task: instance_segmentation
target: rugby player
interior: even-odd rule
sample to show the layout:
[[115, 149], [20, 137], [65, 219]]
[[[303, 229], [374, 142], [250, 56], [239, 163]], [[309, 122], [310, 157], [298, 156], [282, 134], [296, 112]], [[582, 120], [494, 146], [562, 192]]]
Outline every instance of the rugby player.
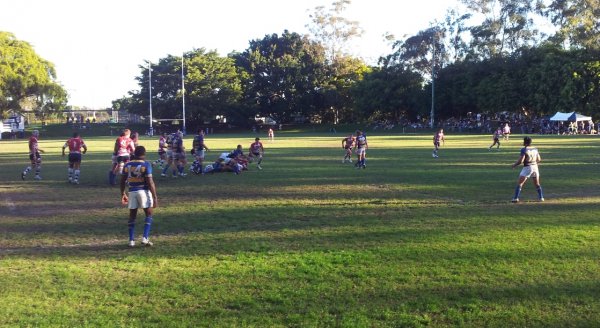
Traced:
[[[129, 218], [128, 222], [129, 232], [129, 241], [128, 245], [131, 247], [135, 246], [135, 240], [134, 236], [135, 226], [135, 222], [139, 208], [143, 209], [145, 213], [145, 222], [142, 241], [142, 245], [151, 246], [154, 244], [149, 240], [149, 235], [153, 219], [153, 208], [158, 207], [158, 202], [155, 185], [152, 176], [152, 166], [150, 162], [145, 161], [146, 149], [142, 146], [135, 147], [133, 160], [129, 161], [124, 167], [122, 173], [120, 186], [121, 196], [121, 200], [123, 204], [128, 204], [129, 212]], [[127, 183], [130, 192], [126, 195], [125, 188]]]
[[345, 155], [341, 163], [345, 163], [347, 159], [351, 164], [352, 162], [352, 158], [351, 160], [354, 141], [354, 136], [351, 134], [342, 140], [342, 148], [345, 149]]
[[204, 129], [199, 129], [197, 135], [193, 138], [192, 152], [194, 156], [196, 164], [201, 173], [203, 169], [203, 162], [205, 158], [205, 151], [209, 151], [209, 150], [204, 141]]
[[41, 174], [41, 170], [42, 160], [40, 153], [44, 153], [44, 150], [40, 149], [38, 144], [39, 134], [39, 130], [34, 130], [30, 138], [28, 143], [29, 151], [29, 156], [31, 164], [25, 168], [21, 175], [22, 180], [25, 180], [26, 175], [35, 167], [35, 175], [34, 180], [42, 180]]
[[361, 166], [364, 170], [366, 167], [366, 150], [368, 149], [368, 145], [366, 136], [362, 131], [358, 130], [356, 132], [356, 146], [357, 162], [355, 165], [357, 169], [361, 168]]
[[502, 136], [503, 132], [501, 128], [499, 126], [498, 129], [494, 132], [493, 137], [493, 143], [489, 148], [490, 151], [492, 149], [494, 145], [498, 145], [497, 146], [498, 151], [500, 146], [500, 141], [499, 141]]
[[158, 153], [159, 158], [155, 161], [154, 160], [153, 165], [159, 164], [160, 168], [162, 169], [166, 159], [167, 159], [166, 154], [166, 149], [167, 145], [166, 143], [167, 137], [167, 133], [163, 132], [160, 136], [159, 140]]
[[538, 163], [541, 162], [541, 157], [537, 148], [531, 146], [532, 140], [530, 137], [524, 137], [524, 147], [521, 149], [519, 158], [512, 166], [513, 169], [522, 163], [524, 166], [520, 173], [514, 196], [512, 200], [513, 203], [518, 203], [521, 191], [524, 184], [528, 178], [532, 178], [538, 194], [538, 198], [541, 203], [544, 199], [542, 188], [540, 184], [540, 176], [538, 167]]
[[439, 129], [438, 133], [437, 131], [433, 138], [434, 149], [432, 155], [432, 157], [437, 158], [439, 157], [438, 152], [440, 145], [441, 144], [445, 144], [445, 139], [443, 131], [443, 129]]
[[260, 138], [256, 137], [255, 142], [251, 144], [249, 150], [250, 148], [249, 157], [251, 161], [252, 161], [254, 157], [258, 158], [257, 167], [260, 170], [262, 170], [261, 164], [263, 157], [264, 153], [264, 149], [263, 145], [260, 141]]
[[69, 150], [68, 163], [69, 163], [68, 172], [68, 182], [70, 183], [79, 184], [80, 171], [80, 167], [82, 158], [82, 153], [81, 149], [83, 148], [83, 154], [87, 153], [87, 147], [85, 143], [81, 137], [78, 132], [73, 133], [73, 137], [68, 139], [65, 143], [62, 148], [62, 156], [65, 157], [65, 150], [68, 146]]

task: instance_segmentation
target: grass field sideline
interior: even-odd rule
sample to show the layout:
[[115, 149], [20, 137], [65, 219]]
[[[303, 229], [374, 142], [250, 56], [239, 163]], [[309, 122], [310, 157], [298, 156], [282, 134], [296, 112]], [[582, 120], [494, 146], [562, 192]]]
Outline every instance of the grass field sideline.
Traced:
[[[113, 137], [84, 138], [90, 150], [82, 164], [81, 186], [66, 184], [66, 160], [59, 155], [64, 139], [41, 139], [40, 146], [45, 150], [42, 182], [20, 181], [20, 171], [28, 164], [26, 140], [0, 141], [0, 326], [153, 326], [160, 327], [271, 326], [417, 327], [426, 326], [537, 326], [541, 327], [594, 326], [600, 322], [600, 230], [598, 226], [599, 194], [597, 183], [599, 140], [593, 136], [533, 136], [535, 145], [539, 147], [543, 160], [540, 171], [547, 202], [538, 204], [534, 186], [528, 181], [523, 191], [521, 204], [510, 204], [518, 172], [509, 168], [517, 158], [523, 136], [515, 136], [498, 151], [488, 151], [491, 136], [450, 135], [437, 160], [431, 157], [431, 135], [369, 135], [367, 170], [355, 170], [351, 164], [342, 164], [341, 135], [281, 133], [273, 144], [265, 140], [266, 154], [262, 172], [253, 167], [239, 176], [227, 173], [172, 179], [156, 177], [160, 207], [156, 209], [152, 248], [127, 248], [126, 210], [119, 205], [119, 190], [106, 184]], [[209, 160], [241, 143], [246, 151], [254, 135], [208, 135]], [[140, 143], [152, 151], [149, 159], [154, 159], [157, 140], [143, 137]]]

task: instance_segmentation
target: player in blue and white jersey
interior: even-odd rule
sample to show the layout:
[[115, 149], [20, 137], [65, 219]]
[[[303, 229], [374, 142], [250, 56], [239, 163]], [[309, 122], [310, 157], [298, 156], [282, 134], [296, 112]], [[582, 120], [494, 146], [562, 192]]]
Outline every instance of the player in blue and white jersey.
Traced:
[[[137, 146], [134, 151], [134, 159], [124, 165], [120, 186], [122, 203], [127, 204], [130, 211], [128, 224], [129, 230], [129, 247], [135, 246], [134, 236], [135, 224], [138, 208], [142, 208], [146, 214], [145, 223], [142, 241], [142, 245], [153, 246], [149, 239], [149, 235], [152, 222], [153, 208], [157, 207], [158, 203], [155, 185], [152, 176], [152, 167], [151, 162], [145, 161], [146, 149], [142, 146]], [[129, 189], [128, 196], [125, 192], [126, 183]]]
[[515, 203], [519, 202], [519, 199], [522, 188], [527, 179], [531, 177], [537, 190], [539, 201], [543, 202], [544, 198], [542, 188], [540, 184], [540, 176], [538, 166], [538, 164], [541, 160], [539, 152], [537, 148], [531, 146], [532, 140], [530, 137], [524, 137], [524, 148], [521, 149], [519, 159], [512, 166], [513, 169], [521, 164], [525, 165], [520, 173], [518, 182], [512, 202]]
[[366, 151], [368, 148], [368, 144], [366, 136], [362, 131], [358, 130], [356, 132], [356, 152], [358, 156], [357, 157], [357, 163], [355, 164], [356, 168], [361, 168], [361, 166], [364, 170], [366, 167]]

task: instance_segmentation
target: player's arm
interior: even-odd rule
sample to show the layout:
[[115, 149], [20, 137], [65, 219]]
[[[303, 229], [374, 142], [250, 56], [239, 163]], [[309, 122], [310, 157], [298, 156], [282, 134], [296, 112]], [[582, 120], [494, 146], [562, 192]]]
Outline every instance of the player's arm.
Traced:
[[343, 143], [345, 143], [345, 139], [343, 139], [342, 142], [342, 148], [345, 148], [345, 144]]
[[87, 154], [86, 153], [88, 149], [85, 143], [84, 144], [83, 142], [82, 147], [84, 150], [83, 149], [83, 154]]
[[366, 149], [370, 148], [368, 146], [368, 142], [366, 138], [365, 139], [365, 149]]
[[538, 163], [542, 161], [540, 160], [542, 160], [540, 155], [538, 151], [537, 156], [537, 161]]
[[522, 154], [517, 161], [518, 162], [515, 162], [512, 166], [512, 168], [514, 168], [520, 165], [524, 160], [526, 155], [524, 154]]
[[146, 177], [145, 179], [150, 191], [153, 198], [153, 208], [155, 208], [158, 206], [158, 202], [156, 190], [154, 182], [152, 177]]
[[65, 143], [62, 147], [62, 156], [65, 156], [65, 150], [67, 146], [67, 143]]
[[114, 152], [115, 156], [117, 154], [119, 149], [119, 145], [118, 141], [119, 140], [115, 141], [114, 148]]

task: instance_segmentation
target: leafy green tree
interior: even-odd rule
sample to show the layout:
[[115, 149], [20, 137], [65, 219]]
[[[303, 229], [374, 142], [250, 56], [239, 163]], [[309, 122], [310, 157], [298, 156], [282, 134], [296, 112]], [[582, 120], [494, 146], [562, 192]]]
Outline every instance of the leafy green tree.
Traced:
[[540, 11], [557, 27], [557, 32], [551, 39], [555, 42], [562, 45], [566, 48], [574, 47], [577, 48], [598, 49], [600, 46], [600, 0], [554, 0]]
[[[18, 40], [12, 33], [0, 31], [0, 115], [4, 115], [9, 110], [23, 111], [26, 104], [33, 104], [32, 108], [38, 116], [43, 117], [49, 113], [63, 109], [67, 102], [67, 94], [63, 87], [56, 81], [56, 72], [53, 64], [38, 56], [30, 44], [24, 41]], [[36, 100], [31, 103], [31, 99]]]
[[464, 5], [474, 13], [483, 16], [483, 21], [478, 25], [471, 27], [471, 57], [480, 58], [502, 57], [510, 54], [521, 47], [526, 46], [532, 46], [538, 32], [533, 22], [532, 16], [535, 12], [534, 0], [460, 0]]
[[262, 39], [252, 40], [248, 48], [242, 53], [235, 55], [237, 65], [247, 74], [244, 83], [246, 104], [258, 114], [272, 117], [279, 122], [287, 122], [293, 114], [299, 113], [303, 114], [316, 111], [314, 107], [318, 104], [319, 91], [322, 87], [326, 71], [324, 49], [320, 44], [298, 34], [287, 31], [280, 35], [275, 34], [267, 35]]
[[[186, 119], [192, 126], [201, 124], [206, 121], [212, 121], [217, 116], [235, 116], [242, 93], [242, 85], [233, 58], [219, 56], [216, 51], [207, 51], [203, 49], [197, 49], [184, 54], [184, 62]], [[182, 107], [182, 97], [183, 97], [181, 76], [182, 58], [170, 55], [164, 58], [159, 59], [158, 63], [152, 65], [152, 96], [153, 116], [158, 119], [181, 119], [183, 114]], [[148, 114], [149, 102], [149, 77], [148, 66], [140, 65], [140, 75], [136, 78], [140, 86], [140, 92], [134, 91], [130, 92], [128, 97], [113, 101], [113, 108], [125, 110], [143, 115]]]
[[423, 79], [421, 75], [400, 65], [396, 65], [391, 67], [376, 68], [371, 72], [365, 75], [364, 79], [356, 84], [353, 90], [353, 96], [357, 110], [361, 114], [363, 119], [375, 120], [384, 119], [399, 121], [404, 118], [414, 119], [417, 115], [421, 114], [425, 111], [426, 95], [423, 89]]

